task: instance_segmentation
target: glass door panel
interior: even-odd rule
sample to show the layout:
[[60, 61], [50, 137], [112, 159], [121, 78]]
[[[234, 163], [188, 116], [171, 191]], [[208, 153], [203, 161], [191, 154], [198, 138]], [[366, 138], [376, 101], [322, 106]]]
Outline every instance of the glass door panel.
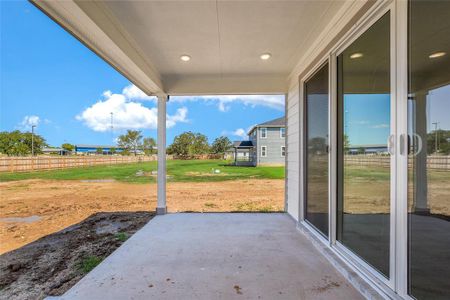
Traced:
[[329, 136], [328, 121], [328, 102], [329, 98], [328, 85], [328, 63], [316, 72], [305, 84], [305, 139], [306, 143], [305, 176], [305, 219], [315, 227], [323, 234], [328, 237], [328, 160], [328, 140]]
[[409, 83], [408, 120], [409, 149], [408, 162], [408, 215], [409, 233], [408, 237], [409, 247], [409, 294], [418, 299], [450, 299], [450, 293], [450, 1], [417, 1], [409, 1]]
[[390, 13], [387, 13], [375, 23], [340, 54], [337, 59], [338, 101], [338, 163], [337, 176], [338, 180], [337, 225], [337, 240], [365, 261], [387, 277], [389, 277], [390, 247], [390, 195], [391, 161], [387, 142], [391, 134], [390, 126], [391, 122], [390, 51]]

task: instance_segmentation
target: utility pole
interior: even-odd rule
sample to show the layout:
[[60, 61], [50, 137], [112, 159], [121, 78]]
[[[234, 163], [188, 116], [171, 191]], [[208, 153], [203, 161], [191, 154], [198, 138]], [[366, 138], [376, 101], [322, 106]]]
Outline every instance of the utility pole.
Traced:
[[434, 122], [431, 124], [435, 125], [435, 152], [437, 155], [438, 151], [438, 130], [437, 132], [438, 124], [441, 122]]
[[32, 156], [34, 156], [34, 128], [37, 126], [35, 125], [30, 126], [32, 127]]
[[111, 126], [110, 124], [111, 131], [111, 135], [112, 141], [114, 141], [113, 126], [113, 114], [115, 113], [111, 112], [110, 111], [111, 119]]

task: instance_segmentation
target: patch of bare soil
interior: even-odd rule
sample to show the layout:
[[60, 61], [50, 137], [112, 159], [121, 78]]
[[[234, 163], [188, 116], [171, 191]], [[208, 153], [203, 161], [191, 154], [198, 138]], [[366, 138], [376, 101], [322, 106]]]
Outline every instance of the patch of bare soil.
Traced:
[[[24, 181], [6, 182], [0, 183], [0, 254], [21, 247], [42, 237], [58, 231], [77, 223], [98, 212], [131, 211], [154, 211], [156, 206], [157, 192], [156, 184], [152, 183], [144, 184], [137, 184], [109, 181], [104, 181], [22, 180]], [[202, 212], [255, 211], [263, 212], [283, 210], [284, 202], [284, 180], [249, 179], [243, 180], [216, 182], [167, 182], [167, 203], [169, 212], [185, 212], [189, 211]]]
[[148, 212], [112, 212], [108, 213], [98, 213], [93, 215], [81, 222], [56, 233], [44, 237], [23, 247], [0, 256], [0, 299], [42, 299], [48, 296], [54, 296], [61, 295], [77, 282], [103, 259], [115, 250], [128, 238], [148, 222], [155, 214]]

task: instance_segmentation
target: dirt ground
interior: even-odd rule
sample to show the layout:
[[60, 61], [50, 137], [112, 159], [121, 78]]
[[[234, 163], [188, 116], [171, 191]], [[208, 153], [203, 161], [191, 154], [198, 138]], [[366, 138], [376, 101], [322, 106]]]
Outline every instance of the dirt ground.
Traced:
[[[136, 184], [98, 180], [86, 181], [36, 180], [22, 180], [24, 181], [6, 182], [0, 183], [0, 254], [16, 249], [49, 234], [56, 232], [81, 221], [93, 214], [99, 212], [132, 211], [154, 211], [156, 204], [156, 184]], [[243, 180], [216, 182], [186, 183], [179, 182], [175, 183], [169, 182], [167, 186], [167, 204], [169, 212], [189, 211], [206, 212], [241, 211], [282, 211], [284, 206], [284, 180], [252, 180]]]
[[143, 226], [153, 217], [154, 213], [146, 212], [115, 212], [113, 213], [98, 213], [77, 224], [58, 232], [44, 237], [25, 246], [0, 256], [0, 299], [5, 300], [43, 299], [47, 296], [54, 296], [61, 295], [76, 283], [93, 268], [116, 249], [130, 236]]

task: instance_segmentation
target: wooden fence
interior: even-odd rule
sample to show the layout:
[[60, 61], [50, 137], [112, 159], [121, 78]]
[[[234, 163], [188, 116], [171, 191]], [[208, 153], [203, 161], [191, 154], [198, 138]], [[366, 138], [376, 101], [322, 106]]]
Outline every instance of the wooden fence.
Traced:
[[139, 162], [154, 161], [157, 159], [157, 155], [147, 156], [113, 156], [100, 155], [96, 156], [47, 156], [25, 157], [0, 157], [0, 172], [19, 172], [39, 170], [48, 170], [81, 167], [86, 167], [100, 165], [108, 165]]
[[[362, 154], [360, 155], [345, 155], [344, 159], [346, 164], [356, 165], [363, 166], [375, 166], [390, 167], [390, 156], [384, 155], [366, 155]], [[450, 156], [445, 156], [431, 155], [427, 157], [427, 169], [440, 170], [446, 170], [450, 171]], [[409, 160], [409, 165], [411, 168], [414, 161], [413, 156]]]

